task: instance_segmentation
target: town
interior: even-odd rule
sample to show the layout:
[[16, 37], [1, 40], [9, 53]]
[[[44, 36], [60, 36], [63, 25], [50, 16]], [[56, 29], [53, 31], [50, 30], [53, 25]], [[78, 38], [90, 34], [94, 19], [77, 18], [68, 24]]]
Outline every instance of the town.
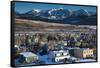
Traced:
[[34, 33], [36, 32], [30, 33], [15, 33], [15, 44], [14, 48], [15, 58], [15, 64], [16, 66], [33, 65], [54, 64], [69, 63], [86, 62], [91, 62], [96, 61], [96, 54], [97, 37], [95, 32], [82, 32], [78, 31], [80, 32], [46, 32]]

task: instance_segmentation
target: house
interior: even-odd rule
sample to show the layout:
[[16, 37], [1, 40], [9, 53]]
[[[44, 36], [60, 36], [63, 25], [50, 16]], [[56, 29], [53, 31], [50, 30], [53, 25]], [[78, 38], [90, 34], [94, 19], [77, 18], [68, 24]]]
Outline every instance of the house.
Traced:
[[69, 51], [67, 50], [53, 50], [52, 52], [51, 50], [48, 56], [49, 58], [50, 59], [55, 62], [59, 62], [70, 58]]
[[67, 40], [61, 40], [63, 41], [59, 41], [58, 44], [60, 44], [64, 46], [67, 46], [68, 42], [67, 44]]
[[15, 34], [15, 45], [19, 45], [23, 43], [25, 43], [26, 36], [23, 34]]
[[39, 42], [39, 36], [35, 37], [34, 41], [35, 43]]
[[68, 44], [68, 40], [63, 40], [62, 42], [64, 46], [67, 46]]
[[14, 45], [14, 47], [16, 50], [16, 52], [21, 53], [22, 52], [26, 52], [27, 51], [27, 47], [23, 44], [19, 45], [21, 46], [17, 45]]
[[78, 58], [82, 58], [93, 57], [93, 49], [85, 48], [77, 48], [79, 49], [74, 49], [74, 56]]
[[[36, 61], [39, 59], [37, 55], [31, 52], [23, 52], [18, 55], [23, 56], [19, 58], [19, 62], [20, 61], [24, 62], [29, 63]], [[24, 60], [23, 59], [24, 57]], [[22, 60], [23, 60], [23, 61], [22, 61]]]

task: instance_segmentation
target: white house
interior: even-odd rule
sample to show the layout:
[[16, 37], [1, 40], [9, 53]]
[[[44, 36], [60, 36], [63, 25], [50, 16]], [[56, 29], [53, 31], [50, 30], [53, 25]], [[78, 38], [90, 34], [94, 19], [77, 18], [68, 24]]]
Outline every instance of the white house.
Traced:
[[30, 63], [35, 61], [39, 59], [37, 55], [31, 52], [23, 52], [19, 54], [22, 55], [25, 57], [25, 62]]
[[63, 45], [66, 46], [68, 45], [66, 44], [68, 44], [66, 40], [62, 41]]
[[48, 56], [51, 60], [57, 62], [62, 61], [66, 59], [69, 59], [70, 58], [69, 51], [67, 50], [53, 50], [55, 51], [50, 51], [49, 55]]
[[37, 37], [39, 36], [35, 37], [34, 41], [36, 44], [39, 40], [39, 37]]

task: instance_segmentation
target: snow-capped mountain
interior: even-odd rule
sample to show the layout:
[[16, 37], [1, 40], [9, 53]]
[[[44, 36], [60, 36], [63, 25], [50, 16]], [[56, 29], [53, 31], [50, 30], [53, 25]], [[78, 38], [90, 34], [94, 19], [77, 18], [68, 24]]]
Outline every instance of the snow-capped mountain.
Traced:
[[20, 18], [26, 19], [37, 20], [51, 22], [55, 22], [63, 24], [67, 24], [65, 23], [69, 24], [67, 23], [72, 24], [82, 24], [89, 25], [87, 24], [92, 25], [90, 24], [95, 25], [96, 23], [96, 12], [91, 12], [84, 9], [80, 9], [75, 11], [74, 9], [74, 11], [72, 10], [60, 8], [55, 9], [54, 7], [53, 9], [43, 10], [34, 9], [30, 11], [26, 12], [28, 13], [20, 14], [17, 18], [19, 17]]
[[25, 14], [35, 15], [38, 16], [41, 11], [42, 10], [36, 9], [32, 9], [34, 10], [29, 11], [26, 13]]
[[89, 16], [90, 15], [88, 11], [83, 9], [79, 9], [81, 10], [77, 10], [75, 14], [77, 16]]
[[43, 11], [36, 9], [34, 9], [24, 14], [35, 15], [33, 16], [38, 16], [49, 19], [53, 19], [57, 20], [60, 19], [58, 20], [62, 19], [67, 18], [70, 16], [71, 16], [72, 12], [71, 10], [63, 9], [64, 8], [61, 8], [57, 9], [51, 9]]
[[60, 19], [69, 18], [67, 17], [71, 16], [71, 11], [66, 9], [60, 8], [58, 9], [52, 9], [48, 10], [48, 13], [50, 17], [48, 18], [51, 19]]

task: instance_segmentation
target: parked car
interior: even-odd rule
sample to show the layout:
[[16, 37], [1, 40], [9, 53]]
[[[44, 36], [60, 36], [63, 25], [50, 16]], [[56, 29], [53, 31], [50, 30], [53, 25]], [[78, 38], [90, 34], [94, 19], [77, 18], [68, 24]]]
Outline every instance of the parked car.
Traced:
[[74, 57], [70, 57], [68, 60], [67, 58], [68, 62], [74, 63], [79, 61], [79, 59]]

